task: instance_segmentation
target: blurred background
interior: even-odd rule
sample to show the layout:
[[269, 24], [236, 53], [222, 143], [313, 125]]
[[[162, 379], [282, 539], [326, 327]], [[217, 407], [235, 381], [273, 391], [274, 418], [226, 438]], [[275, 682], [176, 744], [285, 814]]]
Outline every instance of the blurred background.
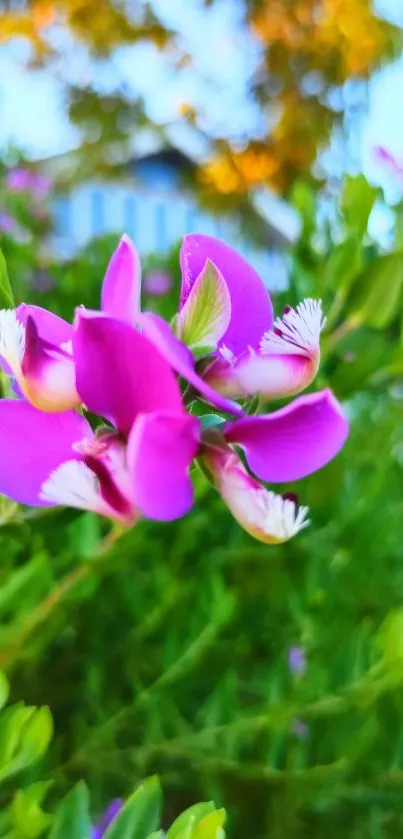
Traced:
[[[46, 818], [29, 829], [16, 820], [16, 796], [23, 794], [51, 809], [78, 778], [86, 778], [96, 812], [116, 797], [124, 797], [143, 775], [158, 772], [165, 788], [165, 824], [194, 801], [212, 797], [228, 808], [231, 839], [338, 839], [341, 831], [355, 839], [394, 839], [403, 833], [403, 11], [401, 0], [123, 0], [0, 0], [0, 239], [16, 298], [50, 308], [69, 319], [78, 303], [97, 308], [105, 266], [123, 231], [132, 236], [142, 254], [144, 306], [171, 318], [177, 308], [180, 281], [178, 254], [182, 234], [197, 231], [223, 238], [252, 261], [272, 293], [276, 312], [306, 296], [322, 297], [328, 317], [321, 369], [314, 387], [332, 386], [353, 422], [349, 443], [333, 464], [297, 486], [302, 503], [310, 505], [312, 525], [289, 544], [276, 548], [257, 544], [239, 529], [213, 491], [198, 483], [196, 508], [185, 520], [166, 526], [143, 522], [99, 557], [97, 549], [109, 526], [91, 515], [63, 509], [38, 515], [0, 502], [0, 666], [11, 683], [11, 701], [49, 706], [54, 720], [54, 738], [39, 762], [0, 788], [0, 836], [31, 839], [47, 830]], [[4, 721], [0, 715], [0, 781], [5, 775]]]

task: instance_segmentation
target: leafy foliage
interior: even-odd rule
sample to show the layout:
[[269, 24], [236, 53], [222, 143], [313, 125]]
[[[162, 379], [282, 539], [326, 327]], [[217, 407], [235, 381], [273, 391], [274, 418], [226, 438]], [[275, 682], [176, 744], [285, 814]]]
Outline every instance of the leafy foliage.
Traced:
[[[32, 814], [32, 837], [48, 830], [67, 830], [69, 811], [85, 826], [116, 796], [126, 799], [122, 823], [136, 810], [130, 830], [143, 830], [148, 839], [162, 839], [161, 828], [172, 839], [220, 839], [224, 815], [210, 805], [198, 805], [179, 818], [177, 814], [198, 800], [213, 799], [230, 811], [228, 834], [235, 839], [270, 837], [338, 839], [341, 829], [351, 837], [394, 839], [403, 828], [403, 714], [402, 624], [403, 546], [401, 537], [403, 441], [401, 253], [385, 254], [368, 237], [366, 226], [375, 196], [363, 179], [347, 183], [334, 230], [315, 230], [316, 194], [300, 184], [294, 199], [304, 217], [304, 234], [292, 256], [292, 285], [287, 295], [274, 301], [277, 309], [306, 295], [322, 296], [329, 317], [317, 387], [332, 386], [352, 419], [352, 435], [342, 455], [319, 474], [303, 481], [302, 492], [311, 509], [312, 526], [284, 547], [259, 546], [237, 527], [211, 490], [195, 476], [197, 503], [191, 517], [166, 526], [145, 522], [122, 536], [91, 515], [66, 510], [34, 512], [4, 505], [1, 509], [2, 561], [0, 571], [0, 665], [11, 677], [11, 704], [0, 716], [0, 760], [1, 828], [5, 836], [24, 836], [24, 808]], [[97, 306], [102, 268], [113, 245], [101, 239], [63, 268], [50, 267], [57, 290], [48, 290], [36, 300], [52, 301], [67, 316], [78, 301]], [[173, 316], [178, 283], [162, 298], [149, 298], [145, 304]], [[298, 645], [306, 652], [306, 666], [298, 675], [289, 668], [288, 648]], [[158, 822], [159, 792], [155, 780], [142, 790], [141, 778], [159, 774], [169, 802]], [[20, 706], [21, 698], [31, 706], [50, 705], [56, 734], [42, 763], [50, 734], [49, 712]], [[170, 255], [165, 266], [177, 280], [177, 254]], [[91, 814], [84, 786], [73, 785], [83, 777], [91, 792]], [[66, 793], [58, 815], [49, 821]], [[49, 790], [42, 778], [54, 781]]]
[[[21, 772], [39, 761], [49, 745], [49, 731], [52, 727], [48, 709], [25, 708], [20, 705], [10, 707], [0, 712], [0, 793], [2, 804], [0, 819], [0, 836], [4, 839], [34, 839], [45, 834], [51, 839], [89, 839], [93, 834], [94, 825], [88, 789], [82, 781], [70, 790], [52, 814], [43, 809], [44, 800], [48, 795], [51, 783], [41, 781], [29, 784], [13, 793], [12, 788], [4, 786], [5, 781], [16, 772]], [[126, 802], [120, 802], [108, 826], [102, 832], [102, 839], [159, 839], [164, 835], [162, 830], [153, 830], [160, 825], [161, 791], [158, 778], [150, 777], [142, 782]], [[212, 802], [195, 805], [181, 815], [169, 829], [166, 836], [178, 839], [226, 839], [222, 827], [225, 821], [225, 811], [216, 809]], [[33, 731], [35, 727], [35, 748], [33, 748]], [[11, 754], [15, 755], [14, 762], [10, 764]], [[1, 680], [6, 688], [6, 681], [2, 675]], [[30, 727], [26, 725], [27, 720], [31, 720]]]

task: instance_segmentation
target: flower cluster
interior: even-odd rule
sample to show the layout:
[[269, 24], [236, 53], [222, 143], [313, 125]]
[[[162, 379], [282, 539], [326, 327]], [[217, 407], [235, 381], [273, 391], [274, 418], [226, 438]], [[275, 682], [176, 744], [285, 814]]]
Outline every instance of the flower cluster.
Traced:
[[[15, 396], [0, 401], [0, 491], [17, 502], [32, 505], [65, 505], [90, 510], [131, 527], [141, 516], [165, 522], [186, 515], [193, 503], [191, 466], [196, 458], [239, 523], [254, 537], [266, 543], [285, 542], [308, 524], [306, 508], [299, 506], [295, 495], [278, 496], [260, 482], [293, 482], [324, 466], [341, 450], [349, 427], [338, 402], [329, 390], [307, 394], [276, 411], [259, 415], [251, 413], [251, 404], [298, 394], [313, 381], [320, 361], [319, 341], [324, 322], [320, 302], [308, 299], [274, 320], [270, 298], [260, 277], [242, 257], [218, 240], [203, 235], [187, 235], [181, 249], [182, 286], [179, 310], [171, 324], [140, 308], [141, 274], [139, 257], [131, 240], [124, 235], [111, 259], [103, 283], [99, 312], [77, 307], [73, 325], [39, 307], [23, 304], [16, 309], [0, 311], [0, 353], [3, 370], [11, 377]], [[100, 425], [94, 430], [86, 415], [100, 416]], [[201, 405], [210, 405], [210, 413], [201, 417]]]
[[49, 225], [50, 217], [47, 201], [50, 195], [51, 185], [50, 179], [45, 176], [22, 165], [18, 165], [5, 171], [4, 176], [0, 184], [0, 233], [25, 241], [32, 225], [37, 226]]
[[17, 166], [7, 171], [5, 178], [5, 186], [10, 192], [19, 193], [25, 192], [30, 194], [39, 199], [42, 199], [48, 196], [51, 186], [50, 179], [39, 173], [22, 166]]

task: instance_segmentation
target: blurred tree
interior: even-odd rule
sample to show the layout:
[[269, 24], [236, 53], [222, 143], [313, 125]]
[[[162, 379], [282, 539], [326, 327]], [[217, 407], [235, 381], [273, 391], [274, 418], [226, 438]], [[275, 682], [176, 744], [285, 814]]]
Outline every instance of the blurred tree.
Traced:
[[[261, 53], [260, 63], [250, 83], [251, 94], [260, 104], [263, 117], [263, 129], [259, 135], [240, 142], [227, 135], [211, 138], [212, 154], [210, 162], [201, 168], [198, 185], [204, 198], [220, 195], [224, 204], [238, 203], [249, 189], [266, 183], [285, 193], [300, 175], [310, 173], [319, 150], [326, 146], [334, 126], [343, 120], [352, 86], [366, 81], [383, 62], [391, 59], [401, 46], [401, 30], [375, 15], [371, 0], [248, 0], [242, 0], [243, 25], [256, 41]], [[125, 82], [113, 61], [117, 49], [146, 40], [166, 50], [167, 66], [178, 72], [192, 62], [192, 56], [186, 53], [181, 32], [168, 30], [149, 2], [123, 0], [119, 4], [108, 0], [0, 0], [0, 43], [21, 35], [31, 42], [33, 49], [31, 60], [33, 64], [52, 66], [67, 80], [69, 91], [69, 112], [72, 120], [81, 129], [84, 139], [96, 148], [116, 140], [122, 143], [149, 119], [144, 106]], [[69, 77], [71, 38], [59, 38], [61, 25], [86, 54], [88, 78], [73, 82]], [[205, 114], [199, 112], [195, 102], [183, 102], [179, 110], [180, 120], [205, 131]], [[102, 87], [97, 82], [108, 60], [108, 88]], [[101, 161], [97, 152], [94, 156], [94, 167]]]
[[208, 167], [205, 176], [221, 192], [241, 191], [265, 182], [284, 193], [301, 174], [309, 173], [320, 149], [328, 142], [333, 126], [341, 121], [346, 108], [345, 96], [347, 83], [367, 80], [379, 66], [397, 53], [401, 44], [401, 31], [376, 15], [370, 0], [243, 0], [246, 25], [252, 29], [262, 46], [262, 62], [251, 86], [267, 117], [265, 137], [249, 142], [244, 149], [236, 151], [223, 138], [219, 152]]
[[0, 39], [4, 42], [19, 36], [27, 38], [31, 41], [39, 59], [43, 60], [54, 52], [49, 35], [51, 25], [64, 25], [75, 39], [89, 48], [94, 56], [103, 57], [110, 55], [116, 47], [127, 44], [132, 44], [143, 39], [150, 39], [159, 46], [164, 46], [171, 35], [156, 17], [149, 3], [129, 2], [114, 3], [109, 0], [53, 0], [3, 0], [0, 4], [1, 17]]

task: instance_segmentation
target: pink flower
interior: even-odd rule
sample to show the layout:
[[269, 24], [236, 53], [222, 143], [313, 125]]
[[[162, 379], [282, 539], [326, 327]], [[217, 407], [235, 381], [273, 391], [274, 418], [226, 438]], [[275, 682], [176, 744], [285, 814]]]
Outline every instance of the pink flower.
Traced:
[[79, 311], [73, 333], [73, 349], [76, 367], [77, 390], [88, 409], [109, 421], [111, 427], [95, 433], [83, 415], [72, 411], [51, 413], [39, 410], [24, 400], [0, 400], [0, 433], [2, 441], [2, 454], [0, 458], [0, 492], [21, 503], [33, 505], [65, 505], [96, 512], [127, 524], [133, 524], [140, 514], [160, 520], [170, 520], [186, 513], [193, 503], [193, 491], [188, 471], [199, 445], [199, 421], [183, 412], [179, 387], [169, 366], [153, 345], [129, 325], [104, 315]]
[[207, 236], [191, 235], [184, 238], [181, 255], [183, 277], [181, 302], [185, 305], [206, 260], [210, 260], [218, 268], [227, 284], [230, 293], [231, 313], [227, 329], [220, 337], [210, 363], [205, 366], [203, 377], [213, 388], [228, 397], [244, 399], [256, 394], [265, 400], [281, 398], [299, 393], [311, 383], [318, 370], [320, 358], [320, 334], [325, 324], [320, 301], [308, 299], [299, 304], [295, 310], [287, 305], [282, 317], [273, 321], [272, 305], [265, 286], [253, 268], [237, 253], [223, 243]]
[[[195, 457], [202, 457], [214, 483], [235, 519], [254, 537], [268, 543], [284, 542], [307, 525], [307, 509], [300, 508], [293, 497], [275, 495], [259, 482], [280, 483], [298, 480], [327, 464], [343, 446], [349, 427], [336, 398], [327, 390], [299, 398], [286, 407], [264, 416], [244, 416], [241, 407], [216, 392], [196, 368], [197, 356], [213, 345], [213, 354], [224, 337], [236, 348], [238, 340], [258, 341], [253, 322], [241, 321], [236, 288], [243, 294], [240, 278], [227, 283], [222, 272], [207, 259], [178, 315], [175, 328], [192, 342], [193, 353], [162, 319], [139, 311], [140, 289], [140, 264], [134, 245], [124, 236], [108, 266], [102, 289], [102, 313], [78, 309], [73, 326], [40, 307], [22, 305], [16, 310], [0, 311], [0, 351], [6, 371], [15, 377], [17, 390], [25, 399], [0, 401], [0, 433], [4, 449], [0, 461], [0, 492], [21, 503], [39, 505], [65, 504], [99, 513], [131, 526], [140, 516], [167, 521], [183, 516], [192, 506], [194, 494], [189, 470]], [[199, 417], [187, 414], [183, 406], [177, 376], [183, 377], [201, 398], [239, 418], [203, 430]], [[291, 310], [285, 313], [283, 326], [270, 329], [265, 339], [270, 346], [280, 344], [284, 371], [290, 356], [299, 358], [300, 319], [305, 322], [305, 310], [291, 317]], [[81, 405], [110, 424], [94, 432], [84, 417], [70, 409]], [[251, 279], [251, 299], [264, 300], [254, 274], [247, 274]], [[269, 299], [265, 291], [265, 318], [271, 312]], [[247, 466], [239, 456], [238, 449], [242, 448]], [[311, 319], [320, 322], [316, 309]], [[235, 258], [230, 251], [229, 267]]]
[[75, 368], [71, 349], [72, 327], [60, 318], [39, 307], [22, 304], [15, 310], [0, 310], [0, 359], [3, 369], [15, 379], [19, 392], [36, 407], [48, 411], [64, 411], [81, 405], [75, 382]]
[[398, 180], [403, 181], [403, 163], [398, 161], [396, 157], [385, 147], [381, 146], [377, 146], [375, 149], [375, 156], [378, 160], [381, 163], [388, 167], [391, 174], [395, 176]]
[[144, 284], [144, 291], [151, 296], [162, 296], [168, 293], [172, 287], [173, 283], [171, 275], [165, 271], [152, 271], [146, 276]]
[[40, 173], [34, 172], [27, 168], [22, 166], [18, 166], [8, 171], [5, 177], [5, 186], [12, 192], [18, 193], [23, 192], [28, 192], [38, 198], [44, 198], [49, 194], [51, 183], [50, 179]]
[[[80, 400], [76, 390], [74, 361], [71, 352], [72, 326], [65, 321], [40, 307], [23, 304], [15, 310], [0, 310], [0, 359], [4, 370], [15, 378], [20, 391], [37, 407], [49, 411], [58, 411], [78, 407]], [[140, 315], [141, 269], [136, 249], [128, 237], [124, 235], [110, 261], [103, 283], [101, 295], [102, 311], [120, 321], [141, 329], [164, 356], [172, 369], [183, 377], [213, 405], [234, 414], [241, 414], [242, 410], [238, 405], [215, 391], [196, 371], [194, 358], [190, 350], [173, 335], [168, 325], [154, 314]]]
[[[141, 278], [138, 255], [128, 237], [123, 238], [111, 261], [104, 283], [103, 309], [140, 327], [158, 347], [178, 374], [184, 378], [210, 403], [225, 411], [240, 413], [234, 399], [245, 399], [256, 394], [266, 400], [298, 394], [312, 382], [318, 370], [320, 359], [320, 334], [325, 324], [320, 301], [306, 299], [295, 310], [288, 306], [281, 317], [274, 321], [270, 297], [258, 274], [240, 255], [223, 243], [209, 236], [193, 235], [185, 236], [181, 251], [182, 281], [181, 301], [178, 314], [171, 327], [156, 315], [139, 312]], [[200, 358], [204, 363], [196, 367]], [[121, 279], [116, 282], [117, 273]]]
[[212, 405], [229, 413], [242, 414], [239, 406], [214, 390], [195, 369], [196, 360], [189, 348], [176, 338], [168, 324], [159, 316], [149, 313], [141, 314], [140, 307], [141, 281], [141, 269], [139, 257], [135, 247], [128, 236], [123, 236], [109, 263], [102, 287], [101, 305], [103, 311], [142, 330], [164, 356], [174, 371], [186, 380]]
[[[15, 389], [36, 407], [45, 411], [66, 411], [80, 406], [81, 400], [76, 387], [76, 373], [72, 350], [73, 326], [67, 322], [43, 308], [22, 303], [16, 310], [0, 310], [0, 362], [2, 369], [16, 381]], [[117, 309], [119, 319], [133, 321], [132, 311], [138, 311], [140, 290], [139, 278], [140, 266], [136, 250], [128, 238], [124, 237], [119, 247], [112, 257], [102, 290], [102, 300], [105, 310], [113, 313]], [[26, 170], [15, 170], [21, 179]], [[126, 317], [120, 317], [125, 306]]]
[[13, 192], [20, 192], [28, 190], [31, 182], [31, 172], [24, 167], [18, 166], [8, 171], [5, 176], [5, 184], [8, 189]]
[[224, 423], [217, 429], [202, 434], [199, 419], [183, 411], [179, 387], [168, 363], [151, 342], [128, 324], [106, 315], [78, 310], [72, 341], [77, 393], [89, 410], [110, 422], [110, 430], [95, 432], [81, 414], [70, 412], [51, 413], [39, 410], [24, 400], [1, 400], [0, 405], [0, 433], [2, 441], [2, 455], [0, 459], [0, 492], [19, 502], [34, 505], [63, 504], [93, 511], [131, 525], [141, 515], [158, 520], [171, 520], [185, 514], [193, 504], [193, 491], [189, 471], [194, 457], [201, 454], [223, 499], [239, 523], [256, 538], [269, 542], [286, 541], [306, 524], [306, 511], [297, 509], [294, 503], [268, 492], [245, 468], [234, 447], [243, 449], [249, 469], [261, 480], [276, 483], [296, 480], [322, 467], [341, 449], [348, 431], [347, 423], [338, 404], [329, 391], [301, 397], [285, 408], [265, 416], [247, 417]]
[[321, 392], [300, 397], [286, 407], [267, 415], [246, 417], [239, 419], [206, 433], [204, 440], [203, 459], [221, 496], [238, 523], [255, 538], [266, 543], [278, 543], [286, 541], [308, 525], [307, 507], [299, 507], [294, 498], [277, 495], [267, 489], [248, 472], [233, 446], [243, 448], [248, 467], [258, 479], [271, 483], [286, 483], [298, 480], [321, 468], [334, 458], [343, 446], [348, 434], [348, 424], [336, 399], [328, 389]]
[[32, 284], [35, 290], [39, 293], [45, 293], [49, 291], [54, 288], [54, 282], [52, 278], [46, 271], [42, 270], [38, 270], [35, 274], [33, 278]]
[[39, 173], [33, 173], [31, 180], [31, 191], [34, 196], [39, 199], [45, 198], [49, 195], [51, 188], [52, 184], [51, 179], [46, 176]]
[[10, 214], [4, 211], [0, 211], [0, 231], [7, 234], [11, 233], [15, 230], [16, 224], [15, 220]]

